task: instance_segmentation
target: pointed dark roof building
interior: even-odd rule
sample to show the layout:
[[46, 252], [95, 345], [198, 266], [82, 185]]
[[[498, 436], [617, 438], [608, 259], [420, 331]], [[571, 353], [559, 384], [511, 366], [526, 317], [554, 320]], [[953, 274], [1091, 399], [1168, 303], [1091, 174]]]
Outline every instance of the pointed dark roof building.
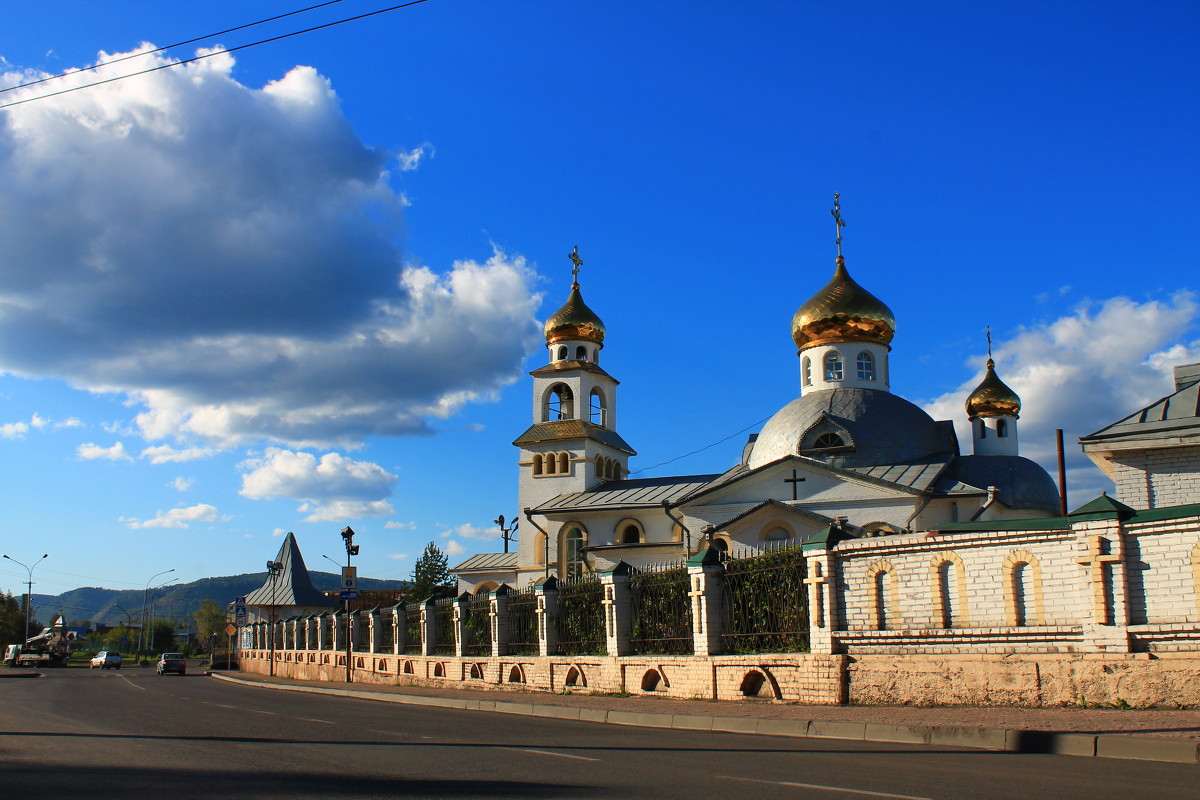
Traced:
[[[288, 532], [275, 560], [281, 564], [281, 571], [273, 580], [269, 573], [263, 585], [249, 594], [246, 599], [247, 606], [254, 606], [282, 608], [336, 608], [339, 604], [315, 588], [312, 582], [293, 532]], [[282, 612], [276, 611], [277, 616]]]

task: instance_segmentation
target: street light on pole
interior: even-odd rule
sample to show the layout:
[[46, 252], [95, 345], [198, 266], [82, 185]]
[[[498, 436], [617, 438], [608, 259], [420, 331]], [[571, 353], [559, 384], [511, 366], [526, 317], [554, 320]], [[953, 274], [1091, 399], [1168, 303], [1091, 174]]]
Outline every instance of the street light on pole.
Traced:
[[[352, 682], [351, 664], [353, 651], [350, 618], [350, 601], [346, 591], [345, 580], [343, 580], [343, 592], [346, 623], [346, 683]], [[348, 577], [351, 573], [351, 556], [359, 554], [360, 546], [352, 544], [355, 533], [351, 527], [348, 526], [342, 529], [340, 533], [343, 539], [347, 555], [347, 563], [345, 573]]]
[[274, 676], [274, 648], [276, 635], [275, 624], [276, 579], [281, 574], [283, 566], [281, 561], [267, 561], [266, 566], [270, 576], [271, 586], [271, 600], [268, 632], [270, 676]]
[[500, 515], [497, 519], [492, 522], [500, 528], [502, 534], [504, 553], [509, 553], [509, 543], [515, 538], [515, 534], [519, 525], [519, 519], [514, 517], [506, 528], [504, 515]]
[[148, 595], [149, 588], [154, 579], [161, 576], [176, 571], [172, 568], [153, 575], [147, 582], [144, 590], [141, 627], [139, 633], [138, 656], [140, 657], [143, 647], [145, 633], [147, 621], [146, 618]]
[[32, 594], [32, 587], [33, 583], [32, 578], [33, 569], [43, 560], [49, 556], [45, 554], [30, 566], [4, 553], [3, 558], [14, 562], [26, 568], [28, 574], [26, 602], [25, 640], [29, 640], [29, 632], [31, 616]]

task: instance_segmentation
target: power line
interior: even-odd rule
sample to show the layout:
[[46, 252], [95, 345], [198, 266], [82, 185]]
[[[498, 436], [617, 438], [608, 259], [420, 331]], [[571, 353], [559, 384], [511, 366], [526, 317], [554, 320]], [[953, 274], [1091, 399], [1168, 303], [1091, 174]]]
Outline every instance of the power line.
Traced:
[[727, 441], [753, 428], [760, 426], [770, 418], [770, 414], [760, 420], [719, 440], [694, 451], [684, 454], [660, 463], [653, 465], [628, 473], [628, 475], [634, 475], [663, 466], [670, 464], [674, 462], [703, 452]]
[[[140, 57], [168, 50], [263, 24], [342, 2], [344, 0], [328, 0], [327, 2], [249, 23], [151, 50], [131, 54], [120, 58], [105, 62], [103, 66], [107, 66]], [[0, 94], [36, 85], [77, 73], [81, 70], [70, 71], [5, 88], [0, 88]]]
[[[269, 43], [316, 31], [429, 2], [429, 0], [413, 0], [409, 2], [289, 33], [217, 51], [123, 75], [15, 101], [0, 105], [0, 110], [11, 107], [122, 80], [129, 78], [200, 61], [204, 59]], [[107, 65], [98, 65], [90, 69], [98, 69]]]

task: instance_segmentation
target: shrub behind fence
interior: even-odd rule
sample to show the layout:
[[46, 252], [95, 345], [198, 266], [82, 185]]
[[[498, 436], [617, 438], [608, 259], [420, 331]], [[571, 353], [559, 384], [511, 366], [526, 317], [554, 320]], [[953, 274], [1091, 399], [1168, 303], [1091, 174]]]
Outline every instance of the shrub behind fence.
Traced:
[[484, 590], [471, 598], [468, 605], [464, 628], [464, 655], [491, 655], [492, 644], [490, 608], [491, 604], [488, 590]]
[[508, 595], [508, 621], [509, 649], [511, 653], [518, 655], [536, 655], [540, 652], [538, 636], [537, 607], [537, 596], [535, 592], [515, 592]]
[[775, 652], [807, 652], [809, 648], [809, 620], [805, 579], [805, 560], [800, 546], [775, 549], [754, 557], [726, 560], [722, 594], [722, 651], [728, 653]]
[[607, 642], [603, 614], [603, 587], [598, 578], [571, 583], [558, 583], [559, 617], [558, 621], [559, 643], [559, 653], [566, 655], [602, 654], [606, 652]]
[[422, 652], [421, 607], [419, 603], [415, 602], [406, 606], [403, 621], [405, 628], [405, 642], [404, 653], [409, 654], [418, 654]]
[[440, 598], [434, 602], [433, 608], [435, 632], [434, 637], [433, 653], [441, 655], [454, 655], [454, 633], [453, 610], [454, 598]]
[[691, 605], [688, 593], [690, 584], [687, 568], [681, 565], [653, 571], [641, 571], [633, 573], [629, 582], [632, 623], [631, 648], [635, 654], [690, 654], [694, 652]]

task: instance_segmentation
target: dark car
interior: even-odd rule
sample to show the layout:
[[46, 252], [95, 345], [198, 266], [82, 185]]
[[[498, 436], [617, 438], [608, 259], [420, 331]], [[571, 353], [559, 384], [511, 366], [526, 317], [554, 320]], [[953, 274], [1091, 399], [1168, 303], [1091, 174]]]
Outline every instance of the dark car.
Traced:
[[169, 672], [173, 672], [182, 675], [186, 675], [186, 661], [182, 653], [163, 653], [160, 658], [157, 665], [157, 674], [162, 675]]

